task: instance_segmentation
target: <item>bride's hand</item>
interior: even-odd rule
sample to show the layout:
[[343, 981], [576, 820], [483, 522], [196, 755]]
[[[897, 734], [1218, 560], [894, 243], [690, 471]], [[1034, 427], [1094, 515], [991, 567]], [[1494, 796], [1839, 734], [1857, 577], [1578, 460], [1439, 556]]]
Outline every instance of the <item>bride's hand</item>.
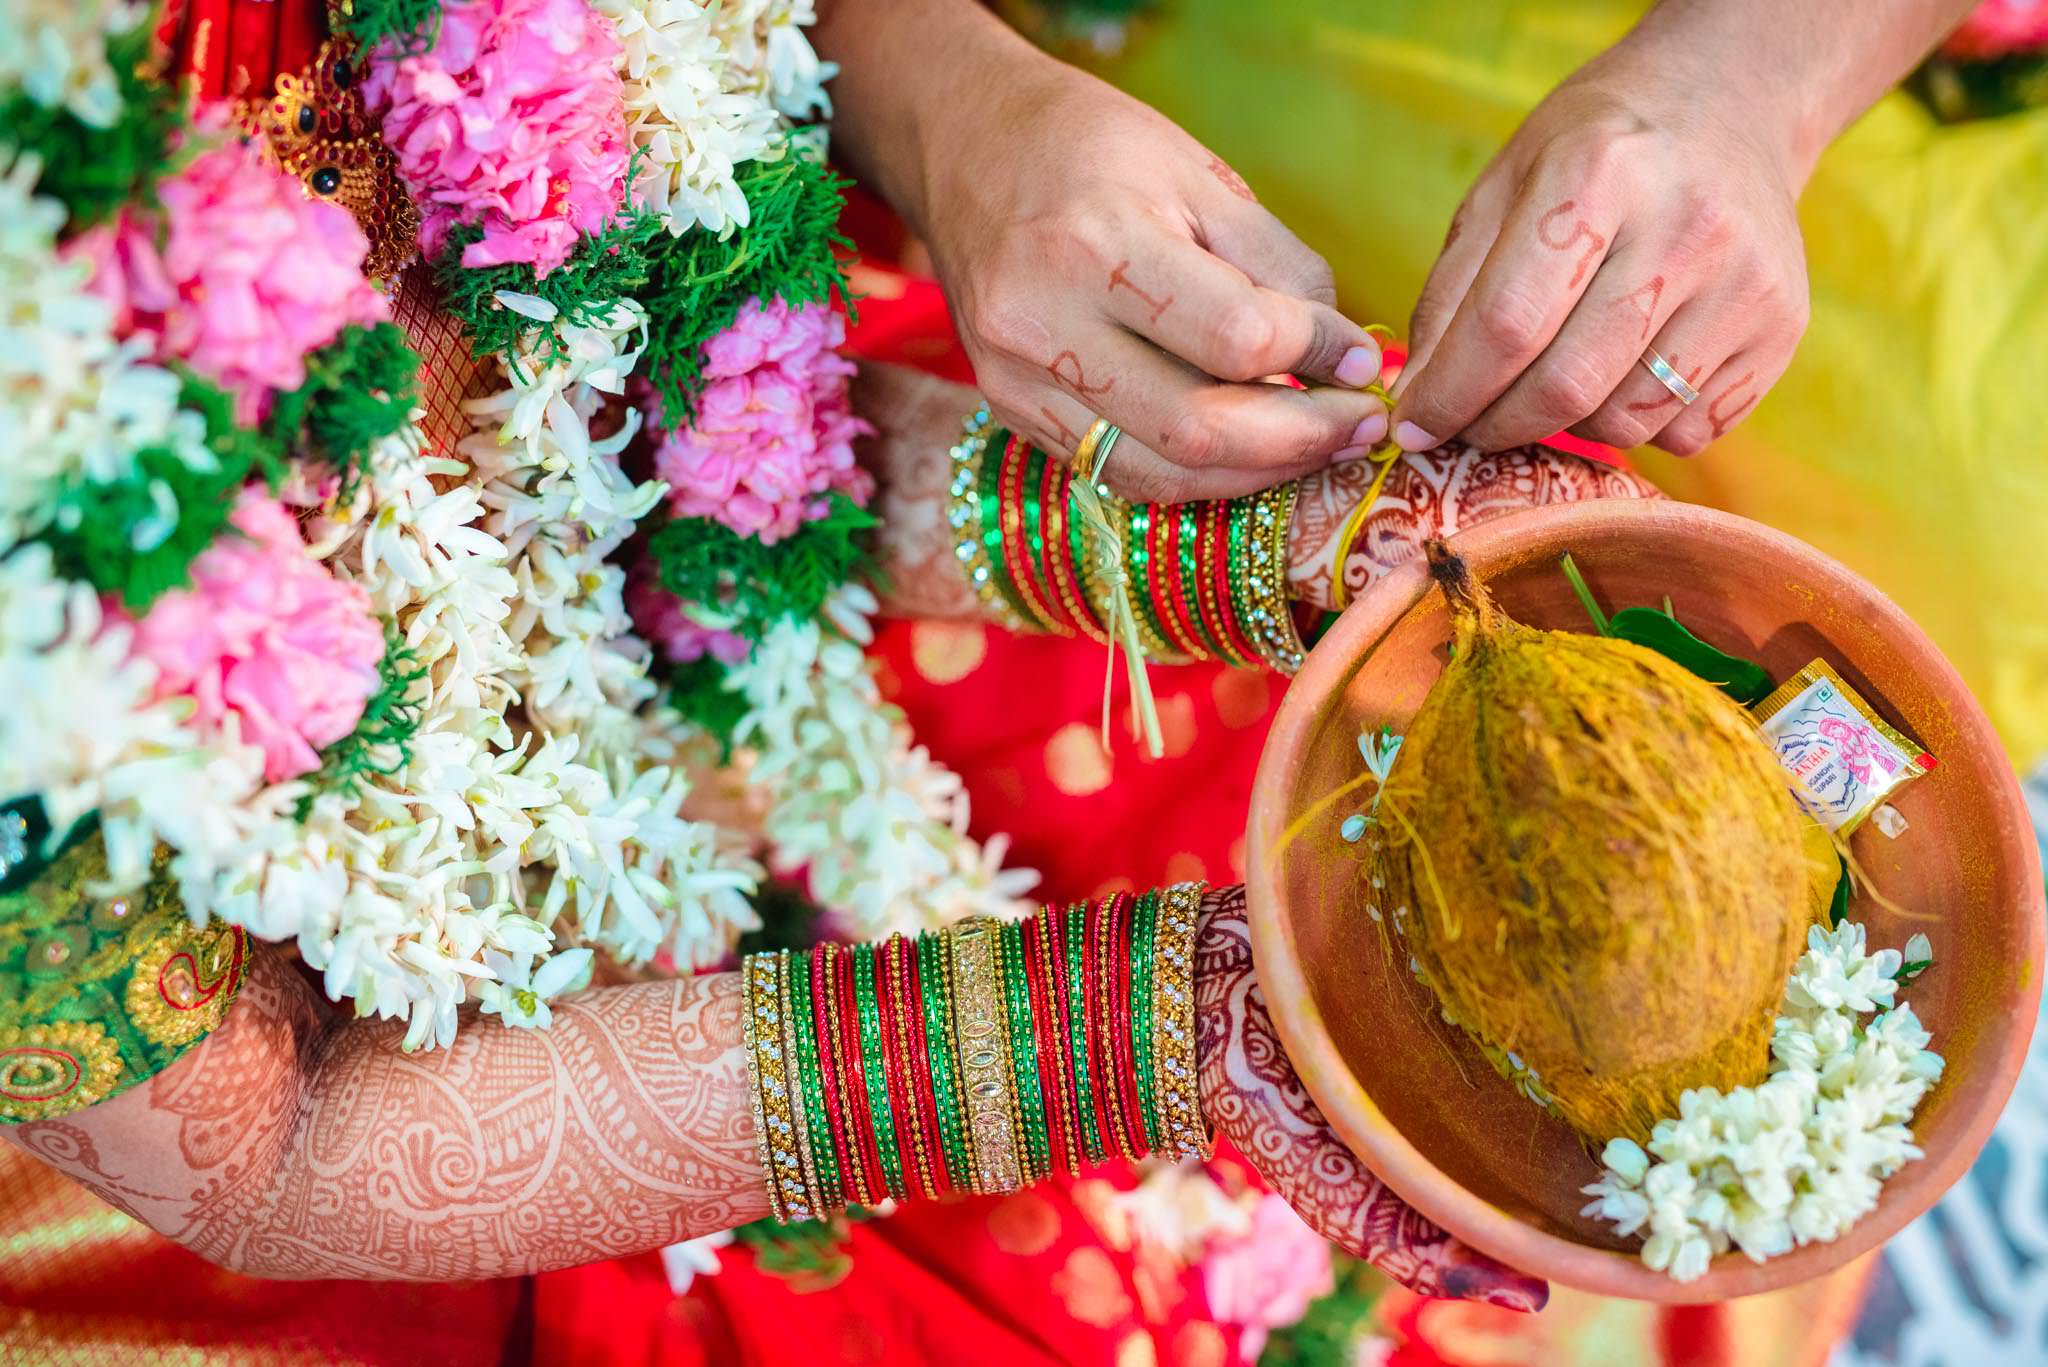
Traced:
[[[1125, 429], [1105, 477], [1124, 496], [1165, 501], [1244, 494], [1301, 474], [1384, 438], [1385, 406], [1357, 389], [1378, 376], [1380, 350], [1362, 328], [1337, 313], [1330, 267], [1281, 225], [1230, 167], [1163, 116], [1098, 80], [1037, 51], [976, 5], [957, 0], [890, 0], [827, 11], [820, 49], [843, 64], [835, 145], [905, 213], [929, 246], [981, 389], [1004, 424], [1050, 451], [1071, 452], [1097, 415]], [[1306, 391], [1255, 382], [1281, 373], [1330, 387]], [[868, 100], [897, 104], [893, 119]], [[892, 47], [878, 25], [901, 34]]]
[[1208, 1117], [1314, 1229], [1420, 1294], [1475, 1300], [1524, 1311], [1540, 1310], [1548, 1296], [1546, 1283], [1514, 1271], [1467, 1247], [1423, 1218], [1380, 1182], [1331, 1131], [1289, 1063], [1272, 1024], [1253, 965], [1242, 887], [1213, 891], [1206, 900], [1197, 936], [1195, 985], [1200, 1087]]

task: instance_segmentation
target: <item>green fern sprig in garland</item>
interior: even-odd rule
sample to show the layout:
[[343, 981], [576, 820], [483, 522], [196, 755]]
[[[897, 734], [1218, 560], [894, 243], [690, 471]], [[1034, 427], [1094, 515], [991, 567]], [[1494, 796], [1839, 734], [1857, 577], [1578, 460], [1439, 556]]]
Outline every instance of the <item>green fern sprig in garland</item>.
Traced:
[[366, 55], [371, 47], [385, 38], [394, 38], [400, 52], [417, 53], [431, 47], [438, 33], [441, 10], [440, 0], [346, 0], [335, 20], [337, 27], [355, 39]]
[[648, 547], [663, 586], [686, 603], [702, 605], [723, 619], [726, 629], [755, 644], [779, 621], [815, 618], [829, 595], [867, 566], [870, 558], [864, 535], [878, 524], [875, 518], [841, 492], [833, 491], [826, 515], [805, 523], [790, 536], [768, 546], [752, 535], [740, 535], [712, 518], [682, 518], [667, 523], [654, 534]]
[[705, 343], [732, 324], [741, 307], [751, 299], [779, 298], [791, 306], [827, 302], [836, 289], [844, 298], [848, 292], [839, 253], [853, 248], [837, 227], [848, 183], [794, 142], [784, 142], [777, 157], [747, 163], [737, 172], [737, 184], [749, 207], [749, 223], [722, 238], [700, 229], [660, 242], [650, 250], [650, 278], [637, 295], [650, 317], [650, 341], [641, 368], [660, 396], [664, 425], [672, 429], [687, 426], [703, 383], [702, 350]]
[[318, 795], [331, 792], [352, 796], [368, 777], [397, 774], [411, 758], [411, 744], [422, 722], [422, 699], [414, 694], [428, 676], [429, 668], [408, 645], [394, 622], [386, 622], [384, 655], [379, 663], [379, 681], [352, 733], [323, 750], [321, 768], [308, 778], [312, 790], [300, 801], [296, 815], [303, 822]]
[[377, 442], [403, 429], [418, 401], [417, 378], [419, 359], [396, 326], [387, 322], [368, 327], [350, 325], [335, 341], [306, 357], [307, 380], [298, 390], [277, 396], [264, 429], [279, 448], [290, 451], [303, 431], [309, 454], [334, 468], [343, 478], [339, 497], [346, 503], [360, 479], [364, 460]]
[[68, 228], [72, 233], [106, 220], [130, 202], [153, 203], [152, 185], [178, 169], [197, 148], [174, 155], [171, 145], [186, 122], [181, 94], [172, 84], [149, 81], [139, 74], [149, 57], [150, 23], [142, 22], [133, 30], [108, 39], [107, 56], [119, 87], [120, 115], [110, 128], [91, 127], [65, 109], [46, 107], [20, 92], [0, 100], [0, 143], [38, 157], [41, 168], [35, 190], [63, 202], [69, 215]]
[[134, 471], [120, 479], [101, 482], [73, 481], [60, 491], [52, 524], [41, 538], [51, 546], [58, 573], [117, 596], [129, 611], [140, 613], [164, 592], [189, 583], [191, 562], [221, 534], [234, 534], [229, 520], [241, 485], [258, 473], [274, 485], [283, 478], [285, 453], [267, 434], [235, 424], [232, 399], [220, 389], [189, 373], [181, 374], [180, 406], [203, 417], [215, 466], [196, 471], [169, 447], [145, 447], [136, 454]]
[[[541, 280], [528, 263], [472, 268], [461, 265], [462, 250], [483, 237], [483, 229], [467, 224], [453, 230], [433, 266], [446, 306], [469, 331], [473, 354], [480, 358], [514, 354], [528, 333], [539, 333], [538, 352], [550, 364], [562, 355], [561, 327], [590, 325], [601, 321], [613, 303], [622, 297], [637, 297], [649, 278], [648, 246], [662, 231], [660, 217], [651, 211], [636, 208], [598, 234], [583, 237], [568, 260]], [[502, 291], [538, 297], [554, 309], [554, 319], [539, 320], [504, 306], [495, 296]]]

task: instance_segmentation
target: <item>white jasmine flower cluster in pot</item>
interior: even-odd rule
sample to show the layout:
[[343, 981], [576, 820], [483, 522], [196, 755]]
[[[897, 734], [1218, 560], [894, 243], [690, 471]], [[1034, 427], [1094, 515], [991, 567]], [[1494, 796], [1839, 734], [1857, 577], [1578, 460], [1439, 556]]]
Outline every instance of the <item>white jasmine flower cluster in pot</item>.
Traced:
[[640, 156], [634, 197], [663, 216], [671, 234], [678, 236], [699, 226], [721, 236], [750, 223], [750, 208], [736, 180], [739, 166], [770, 155], [791, 122], [830, 108], [823, 86], [835, 70], [817, 58], [801, 28], [815, 22], [812, 0], [593, 0], [596, 9], [612, 20], [623, 49], [621, 65], [629, 134]]
[[863, 649], [876, 601], [864, 587], [842, 588], [825, 609], [837, 632], [815, 623], [781, 623], [770, 631], [748, 662], [734, 667], [729, 679], [750, 705], [734, 739], [755, 753], [749, 781], [766, 791], [772, 804], [763, 824], [775, 864], [788, 869], [807, 868], [811, 891], [820, 903], [846, 917], [846, 931], [856, 939], [920, 933], [977, 913], [1012, 918], [1031, 909], [1019, 900], [1038, 880], [1034, 870], [1002, 868], [1006, 837], [979, 843], [967, 834], [970, 804], [961, 779], [916, 745], [899, 710], [883, 702]]
[[1621, 1236], [1647, 1231], [1640, 1257], [1646, 1265], [1686, 1282], [1705, 1274], [1713, 1257], [1736, 1247], [1757, 1262], [1809, 1243], [1833, 1241], [1875, 1207], [1882, 1181], [1920, 1155], [1908, 1125], [1917, 1106], [1944, 1067], [1909, 1004], [1895, 1004], [1897, 989], [1932, 962], [1927, 936], [1913, 935], [1904, 949], [1868, 953], [1863, 926], [1847, 921], [1831, 932], [1815, 927], [1788, 980], [1774, 1034], [1770, 1075], [1764, 1083], [1723, 1094], [1709, 1087], [1684, 1093], [1678, 1117], [1659, 1120], [1646, 1147], [1620, 1137], [1605, 1146], [1601, 1179], [1583, 1189], [1593, 1199], [1581, 1213], [1612, 1222]]

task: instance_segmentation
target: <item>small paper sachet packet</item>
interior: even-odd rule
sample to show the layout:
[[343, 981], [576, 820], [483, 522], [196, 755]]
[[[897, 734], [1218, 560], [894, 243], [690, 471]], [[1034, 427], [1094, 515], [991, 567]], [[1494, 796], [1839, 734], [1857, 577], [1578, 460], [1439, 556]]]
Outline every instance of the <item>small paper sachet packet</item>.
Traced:
[[1889, 724], [1824, 660], [1814, 660], [1753, 708], [1764, 734], [1792, 778], [1795, 795], [1819, 824], [1843, 838], [1908, 781], [1935, 767], [1935, 757]]

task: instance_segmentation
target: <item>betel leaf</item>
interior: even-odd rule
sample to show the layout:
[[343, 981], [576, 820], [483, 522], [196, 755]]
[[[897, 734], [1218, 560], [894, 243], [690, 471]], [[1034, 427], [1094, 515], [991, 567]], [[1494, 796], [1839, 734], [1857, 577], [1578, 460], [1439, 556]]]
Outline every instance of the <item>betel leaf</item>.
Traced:
[[1716, 686], [1745, 707], [1767, 697], [1773, 687], [1769, 676], [1758, 664], [1725, 653], [1696, 637], [1675, 618], [1668, 595], [1661, 610], [1641, 607], [1623, 608], [1611, 616], [1604, 615], [1569, 552], [1561, 557], [1560, 566], [1600, 636], [1626, 640], [1663, 655]]
[[1608, 618], [1608, 635], [1641, 645], [1673, 660], [1701, 678], [1718, 686], [1723, 692], [1745, 707], [1761, 700], [1772, 691], [1771, 677], [1756, 663], [1735, 657], [1701, 640], [1674, 618], [1658, 610], [1640, 607], [1620, 609]]

